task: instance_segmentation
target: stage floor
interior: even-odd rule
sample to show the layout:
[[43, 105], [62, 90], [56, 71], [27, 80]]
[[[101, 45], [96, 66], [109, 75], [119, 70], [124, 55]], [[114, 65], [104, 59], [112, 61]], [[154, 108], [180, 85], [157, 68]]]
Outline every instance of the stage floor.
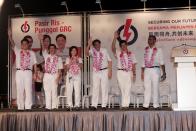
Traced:
[[0, 131], [196, 131], [196, 111], [173, 111], [169, 108], [163, 108], [163, 110], [152, 110], [142, 111], [144, 110], [130, 108], [129, 110], [119, 110], [119, 108], [115, 108], [113, 109], [107, 109], [105, 112], [100, 109], [96, 111], [86, 110], [88, 109], [77, 111], [67, 111], [63, 109], [56, 110], [46, 111], [42, 109], [36, 109], [29, 111], [19, 111], [12, 109], [4, 109], [0, 111]]

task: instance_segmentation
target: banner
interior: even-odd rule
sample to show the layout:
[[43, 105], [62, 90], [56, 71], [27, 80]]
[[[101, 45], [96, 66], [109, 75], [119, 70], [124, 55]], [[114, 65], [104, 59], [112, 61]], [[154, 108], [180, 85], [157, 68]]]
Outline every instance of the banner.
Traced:
[[[23, 38], [24, 36], [29, 35], [33, 38], [33, 42], [32, 49], [33, 50], [38, 54], [39, 54], [40, 46], [40, 42], [38, 38], [39, 33], [40, 34], [46, 34], [50, 36], [51, 38], [51, 42], [52, 44], [56, 44], [56, 37], [58, 34], [62, 34], [66, 36], [66, 48], [74, 45], [80, 48], [82, 44], [82, 16], [80, 15], [69, 15], [71, 16], [65, 15], [58, 15], [54, 16], [36, 16], [20, 18], [11, 18], [11, 27], [13, 39], [18, 47], [20, 48], [20, 42]], [[11, 59], [12, 61], [12, 75], [11, 92], [12, 92], [11, 96], [12, 98], [16, 98], [15, 77], [15, 70], [14, 59], [13, 55]]]
[[174, 65], [174, 63], [171, 58], [171, 51], [173, 47], [184, 44], [191, 45], [195, 46], [196, 40], [196, 11], [166, 11], [162, 12], [150, 12], [128, 13], [114, 14], [110, 14], [90, 15], [90, 35], [93, 39], [97, 38], [101, 40], [103, 47], [107, 48], [113, 61], [113, 78], [111, 83], [116, 83], [116, 60], [113, 56], [111, 50], [111, 46], [115, 30], [120, 32], [120, 39], [127, 40], [129, 45], [130, 50], [135, 53], [137, 61], [137, 79], [136, 83], [142, 83], [141, 78], [141, 71], [142, 61], [144, 54], [144, 48], [148, 45], [147, 40], [150, 33], [156, 36], [157, 40], [156, 46], [162, 48], [166, 67], [167, 78], [166, 80], [170, 82], [171, 86], [172, 99], [174, 103], [176, 100], [176, 71]]

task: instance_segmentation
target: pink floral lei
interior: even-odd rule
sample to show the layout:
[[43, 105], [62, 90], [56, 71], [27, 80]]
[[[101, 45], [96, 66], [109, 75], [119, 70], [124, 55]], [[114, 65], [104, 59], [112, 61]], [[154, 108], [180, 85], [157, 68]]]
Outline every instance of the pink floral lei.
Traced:
[[29, 69], [30, 67], [30, 52], [28, 51], [24, 52], [26, 51], [21, 50], [20, 52], [21, 62], [20, 60], [20, 65], [22, 70]]
[[80, 70], [79, 63], [79, 57], [78, 56], [74, 59], [75, 58], [70, 58], [70, 69], [69, 70], [72, 75], [78, 75]]
[[[103, 53], [100, 51], [98, 52], [97, 50], [93, 48], [93, 67], [96, 72], [99, 71], [100, 71], [100, 70], [102, 66], [103, 57]], [[98, 54], [99, 53], [99, 56]]]
[[155, 48], [157, 47], [153, 48], [153, 52], [151, 57], [149, 61], [148, 59], [149, 57], [149, 51], [150, 47], [146, 47], [145, 50], [144, 58], [145, 62], [145, 67], [152, 67], [154, 63], [154, 59], [157, 52], [157, 48]]
[[120, 61], [122, 68], [123, 69], [127, 71], [131, 71], [132, 69], [133, 61], [132, 60], [132, 56], [131, 58], [132, 54], [129, 50], [127, 53], [128, 58], [128, 62], [127, 63], [124, 57], [124, 53], [122, 51], [120, 54]]
[[46, 60], [45, 67], [46, 73], [50, 73], [53, 74], [57, 73], [57, 70], [58, 58], [57, 56], [52, 56], [54, 57], [48, 57]]

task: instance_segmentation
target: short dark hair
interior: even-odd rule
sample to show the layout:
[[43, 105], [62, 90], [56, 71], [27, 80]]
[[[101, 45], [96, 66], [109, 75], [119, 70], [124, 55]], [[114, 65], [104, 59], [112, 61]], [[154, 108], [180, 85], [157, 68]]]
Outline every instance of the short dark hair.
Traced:
[[50, 36], [45, 34], [44, 36], [43, 34], [43, 39], [44, 41], [47, 37], [48, 38], [51, 44], [51, 37]]
[[95, 41], [94, 39], [92, 43], [93, 45], [94, 47], [96, 42], [97, 43], [101, 44], [101, 41], [99, 39], [95, 39]]
[[58, 38], [61, 37], [63, 37], [66, 41], [66, 36], [63, 34], [58, 34], [56, 37], [56, 42]]
[[50, 47], [54, 47], [56, 50], [57, 48], [55, 44], [49, 44], [48, 49], [49, 51]]
[[21, 45], [23, 42], [27, 42], [29, 45], [29, 40], [27, 38], [23, 38], [21, 41]]
[[156, 36], [154, 35], [149, 35], [148, 39], [149, 38], [151, 37], [155, 40], [156, 40]]
[[71, 46], [69, 49], [69, 55], [71, 58], [71, 51], [74, 49], [76, 49], [76, 55], [78, 55], [78, 47], [76, 46]]
[[128, 44], [126, 40], [122, 40], [119, 42], [119, 46], [122, 47], [122, 45], [124, 42], [127, 46]]
[[43, 68], [41, 64], [37, 64], [37, 68], [41, 69], [39, 70], [42, 71], [43, 71]]
[[28, 35], [24, 36], [24, 39], [31, 39], [33, 42], [33, 40], [32, 36]]

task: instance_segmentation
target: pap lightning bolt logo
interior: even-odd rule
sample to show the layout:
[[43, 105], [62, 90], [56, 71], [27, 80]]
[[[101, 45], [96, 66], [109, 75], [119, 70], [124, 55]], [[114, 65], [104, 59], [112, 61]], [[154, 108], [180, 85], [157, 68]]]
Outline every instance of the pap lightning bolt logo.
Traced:
[[25, 21], [24, 24], [21, 25], [21, 30], [23, 33], [27, 33], [30, 29], [30, 24], [29, 26], [28, 21]]
[[[126, 20], [125, 24], [121, 25], [117, 30], [119, 37], [117, 38], [119, 42], [123, 40], [126, 40], [129, 46], [130, 45], [131, 45], [135, 43], [138, 38], [138, 33], [137, 28], [133, 25], [134, 23], [133, 19], [130, 18], [126, 19]], [[122, 36], [123, 38], [120, 37]]]
[[132, 21], [132, 19], [127, 19], [126, 22], [124, 29], [123, 37], [127, 38], [124, 40], [128, 41], [131, 35], [131, 31], [130, 33], [129, 31]]

